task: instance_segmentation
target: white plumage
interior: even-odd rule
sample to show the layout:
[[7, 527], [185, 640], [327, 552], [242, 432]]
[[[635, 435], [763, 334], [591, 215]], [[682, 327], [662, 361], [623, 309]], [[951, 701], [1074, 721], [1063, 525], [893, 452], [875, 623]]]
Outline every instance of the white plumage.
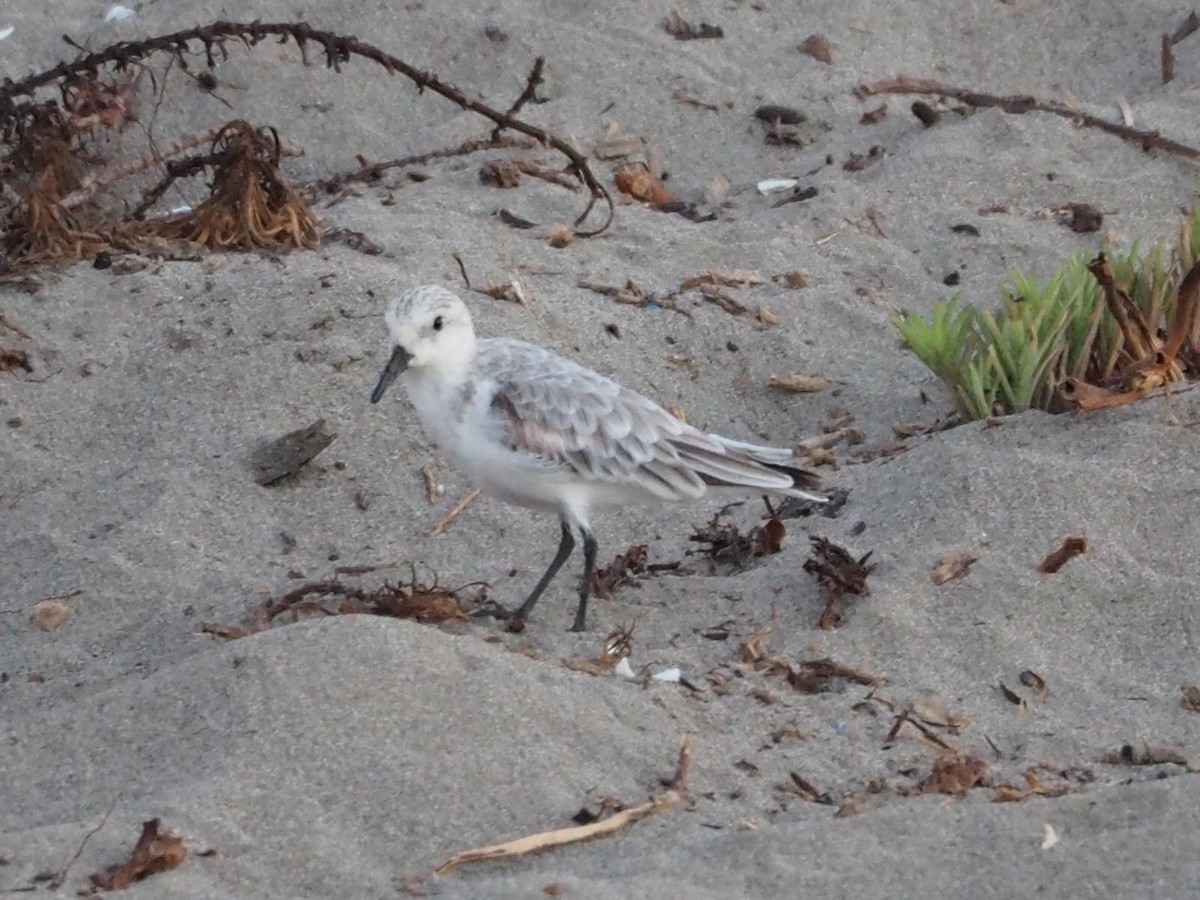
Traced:
[[703, 432], [683, 422], [652, 401], [606, 377], [540, 347], [512, 339], [477, 339], [468, 309], [454, 293], [436, 285], [406, 291], [391, 302], [385, 316], [393, 352], [370, 399], [376, 403], [399, 374], [423, 428], [443, 452], [481, 489], [509, 502], [559, 514], [563, 537], [554, 561], [523, 606], [510, 616], [509, 628], [519, 629], [540, 595], [573, 550], [576, 529], [584, 540], [585, 574], [573, 628], [582, 631], [596, 547], [588, 522], [592, 507], [700, 499], [713, 489], [770, 492], [822, 502], [827, 498], [806, 489], [817, 486], [817, 476], [796, 466], [793, 451], [747, 444]]

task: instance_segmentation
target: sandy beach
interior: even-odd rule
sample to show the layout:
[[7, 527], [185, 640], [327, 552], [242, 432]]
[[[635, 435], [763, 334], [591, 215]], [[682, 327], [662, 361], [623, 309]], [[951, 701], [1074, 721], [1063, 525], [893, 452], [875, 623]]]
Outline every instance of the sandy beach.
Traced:
[[[1200, 114], [1200, 35], [1177, 45], [1174, 81], [1161, 83], [1159, 45], [1189, 11], [1167, 2], [936, 2], [565, 4], [536, 0], [435, 4], [147, 2], [106, 21], [111, 3], [10, 1], [0, 12], [0, 77], [16, 80], [74, 56], [62, 33], [91, 49], [225, 19], [304, 22], [369, 42], [502, 111], [520, 94], [536, 57], [545, 57], [545, 83], [520, 116], [578, 148], [617, 201], [612, 225], [600, 236], [555, 240], [587, 204], [587, 193], [527, 174], [510, 190], [480, 181], [481, 166], [508, 159], [555, 171], [567, 161], [549, 148], [509, 148], [432, 160], [321, 196], [313, 207], [324, 227], [364, 236], [285, 254], [231, 251], [190, 260], [114, 254], [113, 265], [46, 266], [0, 284], [0, 348], [19, 347], [30, 364], [0, 373], [0, 890], [75, 897], [93, 875], [127, 859], [148, 819], [182, 838], [187, 859], [124, 890], [130, 898], [522, 897], [629, 898], [927, 897], [1184, 898], [1200, 894], [1200, 714], [1180, 699], [1200, 679], [1197, 535], [1200, 391], [1104, 411], [1026, 414], [938, 429], [954, 407], [938, 380], [901, 343], [891, 318], [904, 309], [926, 314], [954, 291], [987, 308], [1017, 270], [1046, 277], [1071, 254], [1171, 237], [1197, 194], [1195, 163], [1056, 116], [974, 108], [923, 96], [942, 116], [928, 128], [909, 109], [916, 96], [856, 94], [859, 85], [905, 74], [994, 95], [1034, 95], [1107, 119], [1193, 143]], [[471, 487], [427, 441], [401, 391], [367, 402], [389, 350], [381, 313], [396, 292], [425, 282], [448, 285], [467, 301], [480, 334], [522, 337], [617, 378], [710, 432], [781, 447], [851, 426], [860, 442], [832, 447], [821, 478], [846, 496], [827, 513], [788, 518], [781, 550], [733, 565], [711, 562], [695, 539], [724, 501], [596, 514], [600, 563], [643, 544], [648, 566], [593, 602], [588, 632], [568, 633], [580, 561], [574, 558], [518, 635], [487, 619], [430, 623], [373, 615], [307, 615], [231, 639], [271, 599], [328, 580], [366, 591], [409, 580], [518, 604], [555, 552], [557, 521], [483, 496], [436, 530]], [[207, 86], [176, 66], [137, 87], [137, 117], [108, 149], [117, 161], [236, 119], [278, 128], [294, 185], [490, 136], [493, 123], [356, 58], [335, 73], [288, 42], [230, 43]], [[577, 815], [664, 796], [685, 734], [691, 761], [678, 800], [607, 837], [431, 874], [457, 852], [578, 824]], [[816, 537], [868, 558], [867, 595], [847, 597], [839, 628], [818, 627], [828, 594], [808, 570]], [[262, 445], [321, 419], [335, 438], [318, 456], [276, 484], [258, 484], [253, 463]], [[682, 215], [619, 194], [613, 174], [629, 158], [659, 166]], [[598, 662], [613, 630], [629, 631], [631, 679]], [[1035, 569], [1068, 536], [1086, 536], [1088, 551], [1051, 575]], [[721, 517], [744, 534], [763, 524], [763, 504], [752, 494]], [[1103, 212], [1100, 231], [1072, 231], [1060, 211], [1079, 202]], [[768, 103], [799, 111], [805, 120], [779, 134], [753, 113]], [[963, 576], [935, 585], [933, 567], [955, 552], [979, 557]], [[823, 377], [826, 390], [796, 393], [770, 384], [789, 372]], [[673, 14], [722, 36], [679, 41], [662, 24]], [[728, 276], [719, 301], [681, 285], [709, 272]], [[198, 203], [204, 179], [194, 179], [159, 208]], [[655, 302], [624, 303], [595, 289], [630, 285]], [[516, 284], [524, 303], [467, 289]], [[629, 138], [630, 158], [596, 157]], [[767, 179], [796, 181], [776, 194], [758, 190]]]

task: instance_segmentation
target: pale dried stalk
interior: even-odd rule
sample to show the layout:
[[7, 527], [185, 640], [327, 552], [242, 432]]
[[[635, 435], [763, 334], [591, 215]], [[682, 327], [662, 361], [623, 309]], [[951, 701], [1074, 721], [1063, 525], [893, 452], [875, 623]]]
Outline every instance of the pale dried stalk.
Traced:
[[170, 145], [152, 157], [145, 157], [110, 170], [87, 175], [82, 179], [80, 187], [74, 190], [60, 201], [62, 206], [68, 209], [73, 209], [87, 202], [102, 189], [120, 180], [143, 172], [167, 159], [180, 155], [194, 147], [212, 142], [220, 130], [217, 127], [203, 130]]
[[431, 530], [430, 535], [437, 535], [443, 533], [450, 524], [467, 508], [479, 497], [482, 492], [481, 489], [474, 489], [466, 494], [460, 500]]
[[684, 796], [687, 775], [690, 768], [691, 751], [690, 736], [685, 734], [681, 741], [675, 777], [667, 791], [641, 804], [621, 811], [608, 818], [585, 825], [543, 832], [500, 844], [460, 852], [448, 858], [434, 870], [434, 874], [440, 875], [463, 863], [525, 855], [541, 850], [576, 843], [609, 834], [678, 803]]

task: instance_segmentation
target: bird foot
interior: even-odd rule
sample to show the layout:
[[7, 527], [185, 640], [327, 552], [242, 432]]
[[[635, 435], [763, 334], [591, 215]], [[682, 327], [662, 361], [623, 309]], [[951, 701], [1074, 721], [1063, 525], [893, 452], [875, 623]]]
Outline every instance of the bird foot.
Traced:
[[524, 630], [525, 624], [524, 616], [520, 614], [520, 610], [512, 610], [494, 601], [488, 601], [471, 611], [469, 615], [473, 618], [492, 618], [504, 623], [504, 629], [511, 633], [518, 633]]

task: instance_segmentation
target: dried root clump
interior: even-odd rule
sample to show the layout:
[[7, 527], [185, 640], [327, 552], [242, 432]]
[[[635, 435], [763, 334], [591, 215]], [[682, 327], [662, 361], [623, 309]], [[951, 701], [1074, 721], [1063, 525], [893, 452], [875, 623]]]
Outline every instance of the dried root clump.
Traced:
[[154, 229], [162, 236], [185, 239], [215, 250], [242, 249], [311, 249], [319, 244], [318, 220], [309, 205], [287, 185], [279, 169], [281, 151], [279, 137], [273, 128], [255, 128], [243, 120], [236, 120], [223, 127], [213, 142], [214, 178], [211, 196], [195, 208], [172, 218]]
[[0, 176], [6, 184], [4, 189], [6, 213], [0, 226], [1, 271], [10, 268], [10, 261], [37, 264], [76, 259], [109, 246], [109, 241], [82, 221], [82, 216], [64, 206], [61, 200], [80, 185], [80, 162], [71, 143], [73, 134], [70, 122], [54, 103], [28, 109], [29, 117], [12, 143], [12, 149], [0, 162]]
[[[567, 141], [518, 117], [541, 83], [545, 61], [538, 57], [518, 98], [501, 110], [373, 45], [300, 22], [216, 22], [139, 40], [118, 42], [93, 52], [64, 35], [65, 42], [79, 52], [75, 58], [18, 80], [0, 79], [0, 275], [51, 263], [68, 263], [109, 249], [162, 253], [164, 239], [193, 242], [209, 249], [268, 249], [277, 251], [315, 247], [318, 242], [318, 222], [304, 197], [332, 194], [354, 181], [373, 181], [386, 171], [497, 148], [538, 146], [553, 149], [568, 160], [562, 171], [529, 161], [521, 171], [574, 190], [584, 185], [591, 196], [584, 211], [575, 219], [567, 239], [598, 234], [607, 228], [614, 212], [611, 194], [595, 177], [582, 153]], [[328, 68], [339, 73], [353, 59], [373, 63], [379, 73], [407, 77], [423, 93], [435, 94], [492, 123], [491, 136], [412, 156], [371, 164], [293, 189], [280, 175], [281, 144], [275, 131], [251, 126], [238, 117], [165, 143], [153, 137], [154, 119], [166, 96], [168, 75], [202, 59], [210, 71], [229, 56], [230, 43], [249, 49], [275, 41], [294, 44], [306, 66], [318, 47]], [[187, 213], [164, 215], [155, 206], [180, 178], [210, 177], [211, 195]], [[116, 138], [138, 118], [137, 87], [147, 73], [157, 98], [142, 124], [148, 146], [143, 153]], [[608, 210], [598, 228], [581, 228], [600, 201]], [[212, 142], [211, 152], [184, 156], [192, 148]]]

